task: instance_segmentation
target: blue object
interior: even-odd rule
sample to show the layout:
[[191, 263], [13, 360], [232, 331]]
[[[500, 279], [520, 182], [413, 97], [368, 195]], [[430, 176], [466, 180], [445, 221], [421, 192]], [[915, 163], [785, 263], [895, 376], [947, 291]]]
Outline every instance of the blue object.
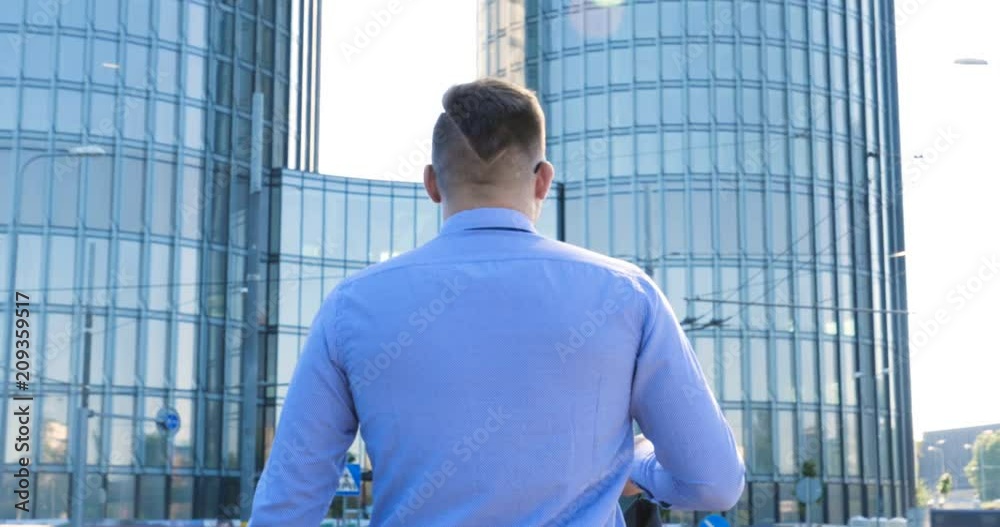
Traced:
[[174, 435], [181, 427], [181, 418], [178, 412], [174, 408], [163, 407], [157, 413], [156, 422], [159, 428], [163, 431]]
[[337, 496], [358, 496], [360, 493], [360, 486], [361, 482], [360, 473], [360, 465], [355, 463], [348, 463], [341, 472], [341, 476], [338, 481], [338, 485], [336, 493]]
[[716, 514], [712, 514], [704, 518], [698, 527], [730, 527], [730, 524], [727, 519], [722, 516]]
[[[625, 523], [617, 499], [629, 477], [652, 497], [683, 510], [728, 510], [742, 493], [744, 470], [733, 437], [677, 319], [654, 282], [635, 265], [540, 236], [527, 216], [511, 209], [482, 208], [459, 212], [446, 220], [439, 235], [424, 246], [346, 277], [327, 298], [316, 317], [289, 386], [268, 462], [257, 486], [251, 525], [317, 525], [327, 510], [343, 470], [337, 464], [354, 441], [359, 423], [375, 472], [373, 525], [549, 525], [621, 526]], [[632, 418], [652, 441], [633, 448]]]

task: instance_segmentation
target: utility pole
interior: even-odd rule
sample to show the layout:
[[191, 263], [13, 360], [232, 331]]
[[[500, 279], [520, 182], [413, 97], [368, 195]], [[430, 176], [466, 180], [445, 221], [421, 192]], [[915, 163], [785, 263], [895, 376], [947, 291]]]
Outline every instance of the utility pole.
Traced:
[[88, 439], [90, 410], [88, 406], [91, 358], [92, 353], [93, 313], [93, 302], [95, 255], [95, 247], [92, 242], [88, 247], [88, 275], [87, 298], [85, 309], [85, 322], [81, 379], [80, 404], [75, 413], [74, 432], [77, 436], [73, 446], [72, 460], [73, 464], [72, 505], [71, 523], [72, 527], [82, 527], [84, 522], [86, 489], [86, 460], [88, 448]]

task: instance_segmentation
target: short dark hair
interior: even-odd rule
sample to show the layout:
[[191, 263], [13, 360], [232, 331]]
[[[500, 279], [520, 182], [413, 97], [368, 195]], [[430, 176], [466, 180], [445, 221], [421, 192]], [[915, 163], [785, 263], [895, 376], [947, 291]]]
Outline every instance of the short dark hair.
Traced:
[[[534, 93], [520, 86], [496, 78], [485, 78], [468, 83], [456, 85], [447, 90], [442, 99], [444, 111], [435, 123], [432, 146], [432, 162], [439, 176], [448, 175], [449, 169], [470, 170], [474, 166], [487, 167], [505, 153], [518, 153], [524, 155], [541, 155], [544, 150], [545, 120], [541, 107]], [[462, 174], [471, 178], [488, 174]]]

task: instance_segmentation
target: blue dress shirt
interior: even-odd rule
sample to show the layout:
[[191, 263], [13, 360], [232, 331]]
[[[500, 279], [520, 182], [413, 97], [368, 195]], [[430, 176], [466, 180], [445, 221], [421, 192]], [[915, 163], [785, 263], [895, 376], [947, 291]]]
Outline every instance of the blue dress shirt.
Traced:
[[[743, 491], [744, 469], [734, 439], [672, 310], [655, 284], [637, 266], [538, 235], [528, 217], [510, 209], [484, 208], [460, 212], [446, 220], [438, 237], [421, 247], [348, 277], [328, 296], [315, 319], [285, 399], [277, 432], [253, 502], [252, 527], [317, 526], [326, 513], [343, 469], [345, 455], [360, 428], [373, 468], [373, 526], [623, 526], [618, 496], [629, 477], [654, 498], [677, 509], [720, 510], [731, 509]], [[652, 443], [633, 449], [632, 418]]]

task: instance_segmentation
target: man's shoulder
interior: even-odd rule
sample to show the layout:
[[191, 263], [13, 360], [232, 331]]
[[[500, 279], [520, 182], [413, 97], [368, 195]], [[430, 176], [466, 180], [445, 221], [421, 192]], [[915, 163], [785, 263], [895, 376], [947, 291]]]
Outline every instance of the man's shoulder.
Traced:
[[636, 278], [644, 276], [644, 272], [636, 265], [630, 262], [600, 253], [575, 245], [566, 242], [545, 238], [544, 244], [540, 247], [541, 252], [546, 258], [591, 266], [604, 269], [611, 273]]

